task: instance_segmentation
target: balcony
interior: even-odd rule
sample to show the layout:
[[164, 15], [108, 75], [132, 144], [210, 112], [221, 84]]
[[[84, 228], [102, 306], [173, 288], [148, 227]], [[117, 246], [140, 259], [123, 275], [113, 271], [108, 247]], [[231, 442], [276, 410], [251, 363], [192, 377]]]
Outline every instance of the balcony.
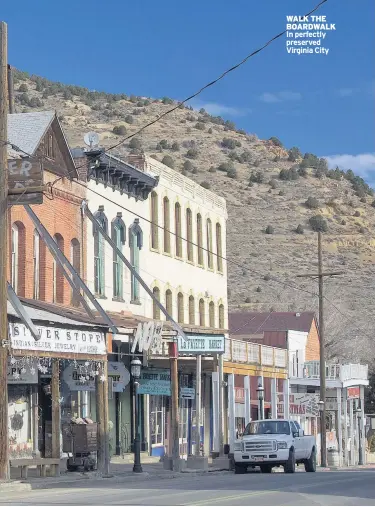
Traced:
[[[326, 363], [326, 381], [330, 381], [342, 384], [345, 387], [358, 384], [363, 385], [368, 385], [368, 365], [356, 364], [338, 364]], [[309, 361], [304, 363], [302, 371], [302, 374], [298, 374], [293, 371], [292, 365], [290, 365], [290, 379], [299, 379], [315, 381], [314, 384], [320, 381], [320, 361]]]

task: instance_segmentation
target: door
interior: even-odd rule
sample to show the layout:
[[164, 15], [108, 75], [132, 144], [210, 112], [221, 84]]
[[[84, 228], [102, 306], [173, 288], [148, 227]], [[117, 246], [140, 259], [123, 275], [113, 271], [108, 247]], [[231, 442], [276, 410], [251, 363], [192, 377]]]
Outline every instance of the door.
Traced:
[[298, 435], [299, 430], [298, 426], [295, 422], [291, 421], [290, 424], [294, 442], [295, 454], [296, 460], [303, 459], [305, 456], [304, 448], [303, 437], [295, 436], [293, 435]]

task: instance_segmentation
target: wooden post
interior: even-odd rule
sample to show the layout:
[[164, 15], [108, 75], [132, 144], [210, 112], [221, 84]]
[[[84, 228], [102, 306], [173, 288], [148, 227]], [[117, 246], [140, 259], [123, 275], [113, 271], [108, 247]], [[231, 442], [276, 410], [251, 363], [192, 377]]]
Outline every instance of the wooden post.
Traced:
[[104, 402], [104, 396], [103, 383], [99, 376], [105, 373], [101, 369], [100, 375], [96, 376], [96, 415], [98, 432], [97, 433], [97, 443], [98, 447], [97, 452], [97, 462], [98, 472], [101, 474], [105, 474], [105, 425]]
[[12, 67], [8, 64], [8, 72], [7, 76], [8, 80], [8, 93], [9, 107], [9, 111], [10, 115], [15, 113], [14, 98], [14, 86], [13, 75], [13, 71]]
[[0, 480], [9, 480], [8, 436], [8, 400], [7, 377], [7, 366], [8, 348], [6, 342], [8, 338], [7, 311], [7, 217], [7, 200], [8, 184], [7, 161], [7, 139], [7, 116], [8, 112], [7, 81], [7, 24], [1, 21], [0, 26], [0, 383], [1, 387], [0, 392]]
[[202, 383], [201, 376], [202, 366], [201, 364], [202, 358], [201, 354], [198, 354], [196, 360], [196, 416], [196, 420], [195, 451], [195, 455], [200, 457], [200, 431], [201, 409], [201, 391]]
[[33, 439], [33, 454], [37, 457], [40, 455], [39, 450], [39, 416], [38, 389], [38, 385], [32, 385], [32, 417]]
[[[51, 394], [52, 400], [52, 458], [60, 458], [60, 426], [61, 422], [60, 411], [60, 378], [59, 359], [53, 359], [52, 364]], [[59, 465], [55, 469], [55, 475], [59, 475]]]
[[101, 382], [102, 386], [103, 394], [103, 404], [104, 426], [104, 450], [105, 454], [104, 463], [104, 475], [108, 476], [109, 474], [110, 459], [109, 440], [109, 417], [108, 394], [108, 364], [105, 360], [103, 367], [103, 374], [105, 378], [103, 382]]
[[178, 358], [177, 343], [173, 342], [169, 342], [169, 352], [171, 376], [171, 444], [172, 442], [171, 456], [173, 460], [178, 460], [180, 456], [179, 441], [179, 407], [178, 384]]

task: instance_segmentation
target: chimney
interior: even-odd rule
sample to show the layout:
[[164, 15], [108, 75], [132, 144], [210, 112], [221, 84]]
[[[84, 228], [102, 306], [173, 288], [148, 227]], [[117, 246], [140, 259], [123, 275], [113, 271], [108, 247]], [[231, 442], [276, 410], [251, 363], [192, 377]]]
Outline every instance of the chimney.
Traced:
[[144, 155], [140, 155], [135, 154], [131, 155], [128, 155], [126, 161], [131, 165], [143, 172], [145, 172], [146, 166], [146, 160]]

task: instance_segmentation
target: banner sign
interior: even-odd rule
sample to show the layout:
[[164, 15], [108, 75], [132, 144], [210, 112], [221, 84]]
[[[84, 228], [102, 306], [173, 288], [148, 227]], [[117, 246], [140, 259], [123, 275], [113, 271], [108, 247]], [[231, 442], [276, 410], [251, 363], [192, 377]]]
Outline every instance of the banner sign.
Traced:
[[239, 403], [244, 404], [245, 402], [245, 389], [241, 387], [235, 387], [235, 403]]
[[[307, 417], [319, 417], [319, 395], [312, 393], [296, 393], [289, 395], [289, 412], [291, 417], [297, 415]], [[279, 416], [283, 416], [284, 412], [284, 394], [278, 394], [278, 403], [277, 410]]]
[[38, 384], [38, 370], [37, 366], [38, 362], [37, 359], [32, 359], [27, 363], [27, 367], [25, 368], [22, 366], [16, 364], [12, 365], [10, 362], [11, 359], [8, 356], [7, 384]]
[[[87, 380], [87, 373], [81, 373], [79, 367], [75, 367], [74, 364], [70, 364], [67, 368], [64, 369], [62, 377], [64, 381], [68, 386], [71, 391], [95, 391], [95, 376], [90, 374]], [[122, 362], [108, 362], [108, 380], [112, 378], [112, 392], [123, 392], [130, 381], [130, 374], [128, 370]]]
[[29, 350], [47, 352], [99, 355], [106, 355], [106, 343], [104, 333], [93, 331], [94, 332], [53, 327], [36, 326], [41, 340], [36, 341], [32, 336], [28, 328], [22, 323], [9, 322], [9, 334], [11, 342], [11, 348], [19, 350]]
[[212, 353], [220, 354], [224, 353], [225, 349], [225, 339], [224, 335], [193, 335], [187, 334], [187, 341], [183, 340], [182, 337], [178, 336], [178, 351], [180, 355], [199, 354], [214, 354]]
[[169, 369], [145, 368], [141, 372], [141, 377], [139, 381], [138, 394], [161, 395], [167, 396], [171, 396], [171, 378]]
[[356, 399], [360, 398], [360, 388], [358, 387], [351, 387], [347, 388], [347, 398], [350, 399]]
[[8, 160], [8, 189], [9, 187], [8, 203], [11, 204], [23, 205], [28, 204], [39, 204], [43, 203], [43, 192], [41, 191], [29, 193], [28, 189], [32, 187], [43, 187], [43, 175], [41, 162], [37, 159], [33, 160], [29, 158], [21, 158], [19, 159]]
[[151, 348], [155, 347], [161, 339], [161, 336], [163, 328], [163, 322], [150, 321], [142, 323], [139, 323], [136, 331], [132, 346], [131, 353], [134, 354], [138, 344], [138, 351], [140, 352], [147, 351]]

